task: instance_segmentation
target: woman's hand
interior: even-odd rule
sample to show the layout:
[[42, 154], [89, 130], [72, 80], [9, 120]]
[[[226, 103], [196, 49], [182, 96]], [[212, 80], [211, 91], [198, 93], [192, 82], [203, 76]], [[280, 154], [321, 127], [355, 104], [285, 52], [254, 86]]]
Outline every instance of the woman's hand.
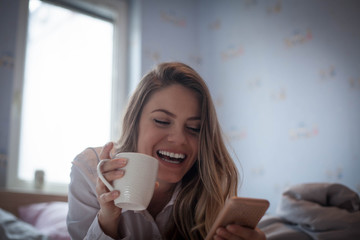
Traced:
[[265, 235], [259, 228], [253, 229], [248, 228], [240, 225], [234, 224], [230, 224], [232, 225], [227, 225], [225, 228], [223, 227], [218, 228], [215, 235], [213, 239], [216, 240], [264, 240], [266, 239]]
[[[98, 201], [100, 205], [100, 209], [98, 213], [98, 219], [100, 226], [105, 234], [113, 238], [118, 238], [118, 226], [119, 218], [121, 214], [121, 209], [114, 204], [114, 200], [121, 194], [118, 190], [111, 191], [107, 188], [100, 178], [97, 178], [96, 188], [96, 192], [98, 196]], [[101, 171], [108, 182], [111, 183], [116, 179], [123, 177], [124, 171], [120, 169], [126, 166], [126, 159], [112, 159], [112, 160], [105, 162], [101, 165]], [[100, 154], [100, 160], [106, 159], [110, 159], [110, 152], [113, 147], [113, 143], [111, 142], [104, 146]]]

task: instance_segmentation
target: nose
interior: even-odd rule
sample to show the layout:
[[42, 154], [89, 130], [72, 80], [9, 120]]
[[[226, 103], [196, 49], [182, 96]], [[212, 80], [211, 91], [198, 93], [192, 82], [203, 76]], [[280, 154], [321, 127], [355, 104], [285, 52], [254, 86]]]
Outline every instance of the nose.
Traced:
[[168, 141], [171, 142], [175, 143], [179, 145], [185, 144], [186, 142], [186, 137], [184, 129], [179, 127], [173, 127], [169, 133], [168, 136]]

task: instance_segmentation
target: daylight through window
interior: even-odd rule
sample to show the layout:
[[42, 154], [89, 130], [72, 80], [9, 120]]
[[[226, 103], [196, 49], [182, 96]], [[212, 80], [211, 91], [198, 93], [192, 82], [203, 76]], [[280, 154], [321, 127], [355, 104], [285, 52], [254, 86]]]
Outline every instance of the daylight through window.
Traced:
[[86, 147], [91, 146], [100, 146], [110, 140], [111, 109], [113, 26], [111, 22], [100, 19], [71, 10], [36, 0], [29, 0], [29, 17], [22, 110], [19, 153], [19, 166], [18, 170], [19, 178], [25, 180], [33, 180], [35, 170], [45, 170], [45, 180], [51, 182], [69, 183], [71, 162], [74, 157]]

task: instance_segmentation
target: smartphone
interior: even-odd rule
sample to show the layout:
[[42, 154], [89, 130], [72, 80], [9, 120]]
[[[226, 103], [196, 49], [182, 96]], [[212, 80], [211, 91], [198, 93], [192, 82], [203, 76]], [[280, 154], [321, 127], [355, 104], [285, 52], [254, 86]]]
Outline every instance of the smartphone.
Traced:
[[237, 224], [254, 229], [258, 223], [265, 213], [269, 206], [269, 201], [265, 199], [249, 198], [237, 197], [233, 197], [228, 199], [223, 208], [219, 213], [216, 219], [205, 240], [209, 240], [213, 238], [217, 228], [221, 227], [225, 227], [230, 224]]

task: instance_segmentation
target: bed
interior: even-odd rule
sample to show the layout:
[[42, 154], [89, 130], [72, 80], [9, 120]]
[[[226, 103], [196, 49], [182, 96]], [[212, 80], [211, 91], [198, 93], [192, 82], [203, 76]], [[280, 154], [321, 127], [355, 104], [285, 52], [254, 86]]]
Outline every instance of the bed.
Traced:
[[258, 226], [265, 234], [268, 240], [282, 240], [286, 239], [297, 240], [310, 240], [314, 239], [321, 240], [335, 240], [342, 239], [351, 240], [360, 239], [360, 200], [359, 196], [356, 192], [344, 185], [337, 183], [306, 183], [292, 186], [283, 193], [275, 214], [271, 216], [265, 216], [260, 222]]
[[63, 195], [55, 195], [39, 193], [33, 193], [12, 191], [4, 189], [0, 189], [0, 239], [9, 240], [28, 240], [34, 239], [45, 240], [49, 239], [54, 240], [69, 240], [70, 238], [66, 226], [66, 217], [68, 209], [67, 200], [67, 196]]
[[[335, 183], [310, 183], [296, 185], [291, 187], [282, 194], [281, 201], [277, 209], [276, 214], [265, 216], [260, 222], [258, 226], [265, 234], [268, 240], [279, 240], [290, 239], [295, 240], [328, 239], [360, 239], [360, 197], [356, 192], [343, 185]], [[67, 196], [28, 193], [9, 191], [0, 189], [0, 240], [68, 240], [70, 239], [66, 226], [66, 217], [68, 209]]]

